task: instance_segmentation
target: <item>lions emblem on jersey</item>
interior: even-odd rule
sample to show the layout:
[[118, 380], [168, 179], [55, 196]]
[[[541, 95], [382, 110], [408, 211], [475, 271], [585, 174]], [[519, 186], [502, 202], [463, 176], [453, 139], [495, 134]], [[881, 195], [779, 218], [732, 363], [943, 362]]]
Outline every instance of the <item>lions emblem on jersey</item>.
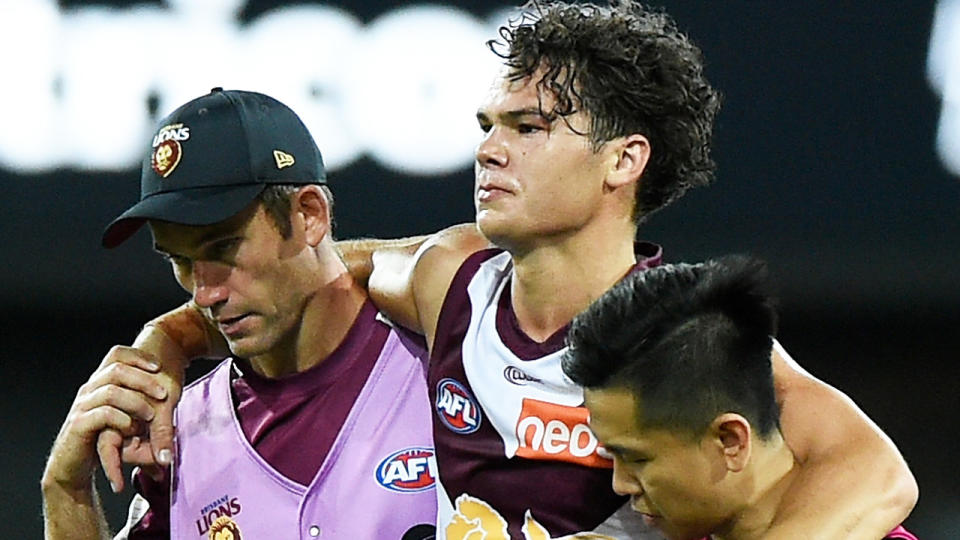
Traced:
[[208, 536], [209, 540], [243, 540], [238, 525], [229, 517], [225, 516], [221, 516], [211, 525]]

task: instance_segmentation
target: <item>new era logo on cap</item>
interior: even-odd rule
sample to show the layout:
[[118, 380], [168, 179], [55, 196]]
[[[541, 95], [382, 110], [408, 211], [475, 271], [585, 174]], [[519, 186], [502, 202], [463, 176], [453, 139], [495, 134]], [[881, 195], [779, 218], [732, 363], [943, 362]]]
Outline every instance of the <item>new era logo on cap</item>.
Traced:
[[283, 168], [291, 166], [295, 164], [295, 160], [293, 156], [279, 150], [274, 150], [273, 155], [278, 169], [283, 169]]

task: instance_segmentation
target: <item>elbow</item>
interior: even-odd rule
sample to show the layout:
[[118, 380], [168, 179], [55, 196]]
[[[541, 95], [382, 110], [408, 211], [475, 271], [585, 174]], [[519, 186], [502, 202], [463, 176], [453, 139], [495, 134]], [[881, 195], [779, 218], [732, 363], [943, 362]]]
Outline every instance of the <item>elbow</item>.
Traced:
[[919, 497], [919, 487], [914, 476], [905, 463], [903, 463], [898, 472], [890, 492], [890, 501], [891, 507], [901, 515], [900, 522], [909, 515], [918, 501]]
[[887, 469], [885, 484], [882, 488], [882, 496], [878, 497], [878, 503], [876, 507], [878, 522], [886, 523], [892, 528], [900, 524], [909, 516], [919, 499], [919, 488], [916, 480], [903, 458], [898, 455], [895, 463]]

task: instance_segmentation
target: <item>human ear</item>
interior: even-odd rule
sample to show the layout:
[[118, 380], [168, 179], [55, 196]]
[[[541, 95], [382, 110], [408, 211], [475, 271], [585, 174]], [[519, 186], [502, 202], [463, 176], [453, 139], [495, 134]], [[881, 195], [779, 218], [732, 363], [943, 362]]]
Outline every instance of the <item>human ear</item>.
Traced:
[[329, 202], [325, 192], [317, 185], [308, 185], [301, 188], [294, 194], [292, 203], [294, 213], [301, 218], [306, 243], [315, 248], [330, 233], [330, 221]]
[[647, 138], [639, 134], [632, 134], [617, 140], [615, 161], [613, 169], [607, 178], [607, 184], [612, 188], [617, 188], [637, 182], [647, 166], [651, 153], [650, 143]]
[[734, 472], [740, 472], [747, 466], [752, 451], [751, 436], [752, 429], [748, 421], [741, 415], [734, 413], [724, 413], [715, 418], [710, 428], [713, 439], [722, 453], [723, 459], [729, 471]]

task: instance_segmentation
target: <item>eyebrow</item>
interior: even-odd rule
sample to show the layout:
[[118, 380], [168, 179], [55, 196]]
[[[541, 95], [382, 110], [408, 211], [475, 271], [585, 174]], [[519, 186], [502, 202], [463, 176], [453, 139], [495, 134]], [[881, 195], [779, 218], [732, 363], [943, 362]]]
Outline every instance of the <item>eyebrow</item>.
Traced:
[[[527, 108], [505, 111], [493, 116], [505, 119], [515, 121], [523, 117], [530, 116], [535, 116], [550, 121], [550, 119], [537, 107], [529, 107]], [[477, 119], [481, 121], [490, 118], [488, 114], [482, 110], [478, 110], [476, 114]]]
[[629, 452], [627, 449], [618, 445], [613, 445], [603, 444], [603, 448], [609, 452], [622, 456]]
[[[194, 245], [201, 249], [211, 243], [229, 238], [237, 237], [241, 237], [242, 233], [234, 229], [220, 230], [215, 229], [201, 236]], [[161, 255], [169, 257], [178, 256], [170, 250], [161, 245], [155, 241], [153, 246], [153, 250]]]

